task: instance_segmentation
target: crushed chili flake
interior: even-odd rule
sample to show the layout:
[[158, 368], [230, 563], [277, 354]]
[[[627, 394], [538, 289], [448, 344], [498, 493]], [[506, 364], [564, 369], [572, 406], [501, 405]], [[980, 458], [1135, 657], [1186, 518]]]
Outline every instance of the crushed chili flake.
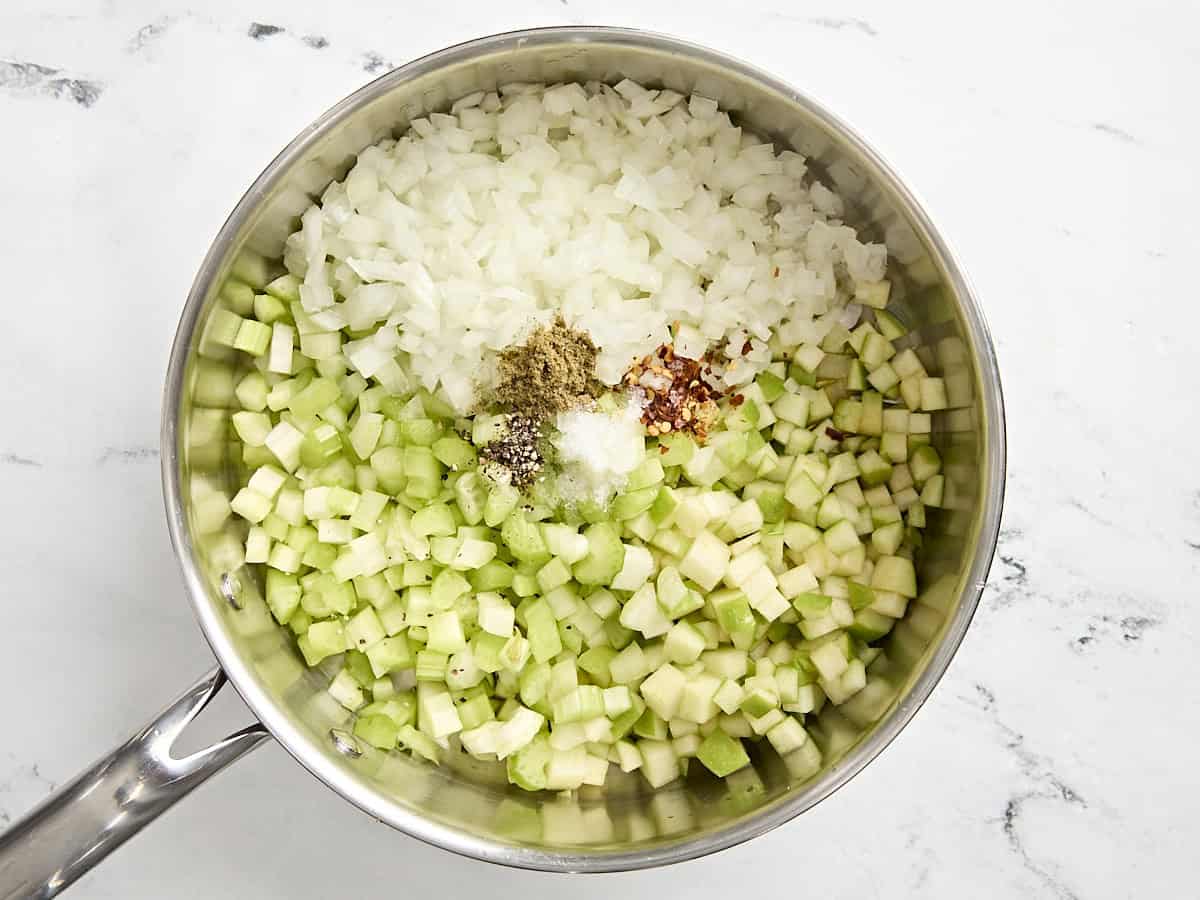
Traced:
[[827, 436], [836, 441], [841, 441], [846, 438], [846, 434], [828, 425], [825, 429]]
[[[641, 420], [651, 436], [676, 432], [690, 433], [702, 444], [707, 437], [707, 431], [718, 416], [717, 400], [722, 392], [703, 377], [705, 373], [712, 374], [706, 359], [696, 360], [675, 356], [672, 345], [664, 344], [653, 353], [635, 363], [625, 377], [627, 383], [640, 384], [645, 393]], [[648, 372], [668, 382], [663, 386], [644, 385], [641, 376]]]
[[744, 343], [741, 349], [741, 355], [747, 355], [751, 351], [752, 347], [751, 341], [748, 338]]
[[744, 403], [745, 397], [741, 394], [735, 394], [730, 397], [730, 405], [736, 408], [740, 406]]

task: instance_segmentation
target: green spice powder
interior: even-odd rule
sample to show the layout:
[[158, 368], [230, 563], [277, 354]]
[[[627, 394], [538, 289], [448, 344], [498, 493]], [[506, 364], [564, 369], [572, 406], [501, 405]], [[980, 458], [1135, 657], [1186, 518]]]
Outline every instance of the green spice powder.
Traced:
[[558, 316], [552, 324], [539, 327], [523, 345], [508, 348], [500, 352], [498, 363], [498, 375], [495, 393], [497, 402], [513, 412], [537, 420], [549, 419], [558, 413], [578, 406], [587, 399], [599, 396], [605, 387], [594, 375], [598, 349], [586, 333], [570, 328], [562, 317]]

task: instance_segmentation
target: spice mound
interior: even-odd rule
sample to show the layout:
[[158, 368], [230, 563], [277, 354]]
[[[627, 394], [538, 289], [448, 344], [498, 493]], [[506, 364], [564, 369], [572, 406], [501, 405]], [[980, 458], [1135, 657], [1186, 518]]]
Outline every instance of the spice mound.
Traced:
[[705, 359], [696, 360], [676, 355], [670, 344], [659, 347], [657, 351], [634, 364], [626, 374], [625, 381], [630, 387], [639, 386], [645, 391], [642, 419], [648, 434], [654, 436], [676, 432], [690, 432], [701, 444], [706, 440], [708, 430], [716, 420], [719, 412], [716, 401], [721, 392], [705, 379], [712, 372]]
[[627, 483], [629, 475], [644, 459], [645, 449], [642, 427], [639, 423], [640, 407], [632, 403], [613, 411], [607, 412], [576, 409], [559, 415], [557, 419], [557, 434], [552, 441], [562, 468], [558, 489], [566, 501], [588, 500], [604, 504]]
[[495, 397], [498, 403], [516, 414], [538, 421], [552, 418], [559, 413], [586, 404], [604, 391], [605, 387], [594, 375], [598, 350], [587, 333], [570, 328], [562, 317], [558, 316], [551, 324], [538, 327], [523, 345], [507, 348], [499, 353]]
[[541, 437], [538, 423], [527, 416], [515, 415], [505, 415], [499, 436], [479, 449], [483, 471], [494, 480], [511, 484], [521, 489], [532, 483], [541, 469], [544, 461], [539, 446]]

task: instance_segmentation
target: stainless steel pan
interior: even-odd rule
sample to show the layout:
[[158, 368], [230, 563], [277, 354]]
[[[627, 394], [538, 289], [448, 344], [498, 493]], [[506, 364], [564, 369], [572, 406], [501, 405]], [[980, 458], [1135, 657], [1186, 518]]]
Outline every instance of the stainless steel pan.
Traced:
[[[910, 720], [947, 668], [976, 608], [994, 550], [1002, 506], [1005, 444], [1001, 393], [993, 347], [973, 294], [946, 244], [902, 181], [852, 129], [795, 89], [736, 59], [679, 40], [632, 30], [582, 27], [533, 30], [488, 37], [438, 52], [391, 72], [346, 98], [294, 139], [251, 186], [216, 237], [184, 306], [166, 380], [162, 430], [162, 473], [168, 524], [190, 601], [219, 664], [146, 727], [0, 835], [0, 897], [52, 897], [199, 784], [271, 736], [316, 777], [366, 813], [414, 837], [474, 858], [534, 869], [587, 872], [626, 870], [672, 863], [724, 849], [780, 825], [829, 796], [873, 759]], [[848, 200], [848, 221], [890, 246], [895, 293], [927, 365], [945, 376], [953, 409], [937, 415], [935, 441], [945, 459], [947, 508], [931, 512], [919, 570], [924, 593], [887, 642], [888, 666], [874, 668], [869, 688], [842, 707], [825, 709], [810, 728], [822, 753], [820, 768], [765, 752], [728, 783], [697, 775], [653, 793], [635, 776], [614, 776], [604, 790], [581, 790], [572, 798], [530, 795], [507, 785], [496, 769], [458, 755], [440, 769], [357, 745], [348, 714], [326, 694], [326, 677], [302, 666], [288, 634], [272, 623], [253, 573], [241, 565], [238, 524], [220, 518], [221, 492], [232, 493], [227, 434], [237, 360], [205, 345], [207, 319], [225, 302], [221, 288], [261, 258], [276, 259], [298, 216], [329, 181], [343, 175], [359, 150], [464, 94], [514, 81], [617, 80], [624, 78], [715, 98], [746, 125], [809, 157], [813, 168]], [[172, 742], [228, 678], [260, 720], [217, 744], [176, 760]]]

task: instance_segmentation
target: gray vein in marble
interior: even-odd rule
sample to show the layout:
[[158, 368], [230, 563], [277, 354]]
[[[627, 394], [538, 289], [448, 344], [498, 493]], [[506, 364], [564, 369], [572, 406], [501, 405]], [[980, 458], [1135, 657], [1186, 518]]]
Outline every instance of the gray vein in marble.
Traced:
[[377, 53], [373, 52], [367, 52], [362, 55], [362, 65], [363, 71], [373, 74], [393, 67], [393, 64]]
[[[1060, 881], [1045, 865], [1038, 862], [1031, 856], [1019, 831], [1019, 821], [1025, 805], [1028, 801], [1036, 799], [1053, 799], [1053, 795], [1038, 791], [1030, 791], [1013, 796], [1006, 805], [1003, 816], [1003, 831], [1013, 852], [1019, 855], [1025, 868], [1037, 877], [1057, 896], [1066, 900], [1078, 900], [1078, 895], [1069, 887]], [[1063, 787], [1061, 797], [1065, 802], [1086, 805], [1068, 788]]]
[[878, 31], [868, 22], [862, 19], [846, 17], [813, 17], [805, 20], [806, 24], [822, 28], [839, 31], [847, 29], [856, 30], [869, 37], [878, 37]]
[[981, 711], [1000, 734], [1003, 745], [1013, 755], [1021, 775], [1029, 785], [1010, 795], [998, 820], [1010, 848], [1021, 860], [1023, 866], [1057, 896], [1066, 900], [1077, 900], [1078, 895], [1058, 878], [1049, 865], [1035, 857], [1020, 830], [1021, 818], [1027, 803], [1034, 800], [1043, 800], [1084, 809], [1090, 808], [1087, 801], [1058, 774], [1057, 768], [1051, 759], [1030, 749], [1024, 734], [1007, 723], [1001, 716], [995, 693], [986, 685], [976, 682], [973, 694], [961, 697], [965, 702]]
[[274, 25], [255, 22], [251, 22], [247, 30], [247, 35], [254, 40], [259, 41], [279, 34], [285, 31], [283, 27]]
[[139, 28], [127, 45], [126, 49], [127, 53], [136, 54], [142, 52], [148, 47], [157, 41], [164, 34], [174, 21], [170, 16], [164, 16]]
[[996, 701], [995, 694], [983, 684], [975, 683], [974, 688], [980, 699], [979, 707], [985, 711], [991, 710], [995, 705]]
[[1095, 131], [1108, 136], [1125, 143], [1136, 145], [1141, 143], [1135, 136], [1121, 128], [1105, 122], [1094, 122], [1090, 124], [1090, 128]]
[[1080, 501], [1074, 498], [1068, 498], [1067, 503], [1073, 508], [1081, 512], [1094, 521], [1107, 527], [1119, 527], [1116, 523], [1099, 515], [1086, 506]]
[[159, 458], [159, 448], [150, 446], [135, 446], [131, 447], [106, 447], [96, 461], [96, 466], [102, 466], [112, 463], [135, 463]]
[[[260, 42], [278, 35], [289, 35], [288, 30], [281, 26], [256, 22], [251, 22], [247, 30], [247, 35], [254, 40]], [[330, 41], [325, 36], [318, 34], [307, 34], [294, 36], [309, 49], [322, 50], [330, 47]]]
[[1000, 573], [993, 569], [992, 579], [989, 583], [995, 601], [993, 605], [1000, 607], [1008, 607], [1014, 601], [1028, 594], [1028, 566], [1006, 547], [1022, 537], [1022, 532], [1015, 529], [1004, 529], [1000, 533], [996, 558], [1004, 569]]
[[42, 463], [32, 458], [24, 457], [14, 453], [6, 452], [0, 455], [0, 465], [6, 465], [41, 468]]
[[0, 59], [0, 87], [17, 96], [45, 96], [57, 99], [67, 99], [84, 108], [90, 107], [101, 97], [105, 86], [99, 81], [65, 76], [60, 69], [33, 62]]
[[1101, 640], [1117, 637], [1124, 644], [1139, 643], [1147, 631], [1163, 624], [1161, 619], [1143, 615], [1130, 615], [1119, 618], [1108, 615], [1102, 615], [1087, 624], [1085, 632], [1072, 642], [1071, 647], [1076, 653], [1082, 653]]

